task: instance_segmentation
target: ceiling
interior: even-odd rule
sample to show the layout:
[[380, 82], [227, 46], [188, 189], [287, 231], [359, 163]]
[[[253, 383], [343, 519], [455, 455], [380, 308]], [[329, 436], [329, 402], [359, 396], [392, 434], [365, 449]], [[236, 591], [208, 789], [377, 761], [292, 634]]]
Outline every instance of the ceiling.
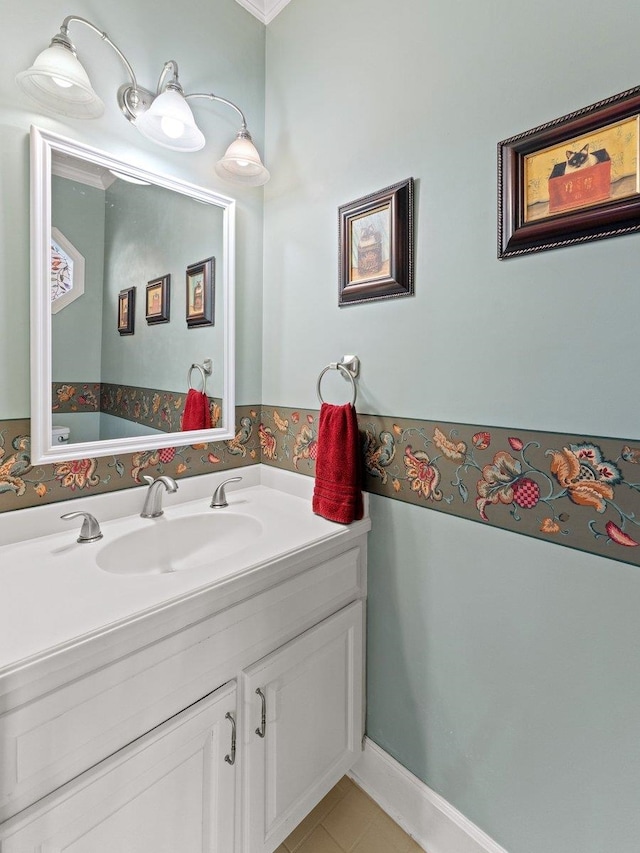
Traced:
[[276, 16], [291, 0], [237, 0], [238, 3], [250, 12], [261, 21], [266, 24], [273, 20]]

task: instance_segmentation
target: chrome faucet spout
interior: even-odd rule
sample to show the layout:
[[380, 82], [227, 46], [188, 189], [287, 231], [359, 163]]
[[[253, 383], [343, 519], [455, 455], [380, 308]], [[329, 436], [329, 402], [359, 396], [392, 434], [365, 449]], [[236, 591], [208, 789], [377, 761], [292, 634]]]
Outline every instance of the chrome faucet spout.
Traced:
[[164, 489], [171, 494], [178, 490], [178, 485], [172, 477], [164, 475], [155, 479], [145, 475], [143, 478], [149, 485], [142, 511], [140, 514], [142, 518], [157, 518], [163, 514], [162, 503], [162, 497]]

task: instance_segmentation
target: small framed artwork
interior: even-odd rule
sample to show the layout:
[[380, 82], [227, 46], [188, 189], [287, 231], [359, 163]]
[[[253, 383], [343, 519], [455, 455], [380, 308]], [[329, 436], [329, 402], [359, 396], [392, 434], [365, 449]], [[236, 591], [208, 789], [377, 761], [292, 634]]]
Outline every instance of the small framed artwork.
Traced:
[[412, 295], [414, 291], [413, 236], [414, 178], [409, 179], [339, 207], [339, 306], [368, 301]]
[[214, 325], [215, 262], [215, 258], [212, 257], [188, 266], [186, 273], [186, 319], [188, 328], [206, 325]]
[[160, 278], [148, 282], [146, 289], [146, 321], [149, 325], [169, 322], [170, 318], [170, 286], [171, 276], [168, 274]]
[[135, 287], [131, 287], [120, 291], [118, 298], [118, 331], [120, 335], [130, 335], [134, 334], [135, 309]]
[[640, 231], [640, 171], [639, 162], [640, 126], [640, 87], [636, 87], [498, 143], [498, 255], [499, 259]]

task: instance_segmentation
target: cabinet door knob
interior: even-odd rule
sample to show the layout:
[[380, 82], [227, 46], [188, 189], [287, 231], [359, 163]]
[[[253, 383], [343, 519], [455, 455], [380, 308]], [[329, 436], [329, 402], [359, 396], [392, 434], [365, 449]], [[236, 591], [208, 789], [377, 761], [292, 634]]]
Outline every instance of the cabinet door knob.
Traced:
[[266, 731], [266, 699], [265, 695], [260, 688], [257, 688], [255, 692], [260, 696], [262, 708], [261, 713], [261, 726], [254, 731], [259, 737], [264, 738]]
[[231, 747], [230, 754], [226, 755], [224, 761], [231, 765], [235, 764], [236, 750], [236, 724], [235, 720], [233, 716], [230, 712], [226, 712], [225, 719], [228, 719], [231, 723], [232, 728], [231, 743]]

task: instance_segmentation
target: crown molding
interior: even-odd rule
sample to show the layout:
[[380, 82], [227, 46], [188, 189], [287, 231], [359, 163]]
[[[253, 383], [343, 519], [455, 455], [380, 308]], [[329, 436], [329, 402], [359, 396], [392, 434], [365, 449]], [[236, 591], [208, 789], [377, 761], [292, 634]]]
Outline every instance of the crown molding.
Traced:
[[270, 23], [291, 0], [237, 0], [238, 3], [246, 9], [263, 23], [266, 24]]
[[74, 162], [60, 158], [52, 158], [51, 170], [52, 174], [61, 177], [99, 189], [106, 190], [116, 180], [115, 176], [111, 174], [105, 169], [99, 166], [88, 163]]

